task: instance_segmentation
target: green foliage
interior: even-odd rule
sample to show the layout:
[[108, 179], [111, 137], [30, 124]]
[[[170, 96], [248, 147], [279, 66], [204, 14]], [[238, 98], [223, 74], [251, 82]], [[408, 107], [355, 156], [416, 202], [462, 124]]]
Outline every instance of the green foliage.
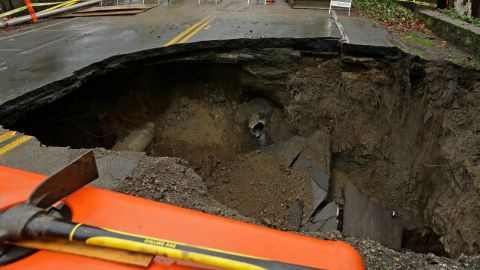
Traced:
[[405, 36], [410, 42], [414, 44], [419, 45], [426, 47], [431, 47], [435, 45], [436, 45], [434, 41], [424, 35], [420, 35], [419, 33], [413, 32], [409, 32], [405, 34]]
[[439, 11], [452, 18], [461, 20], [474, 25], [480, 27], [480, 18], [477, 18], [460, 14], [458, 11], [452, 8], [448, 8], [450, 9], [440, 9]]
[[398, 4], [395, 0], [355, 0], [353, 3], [356, 8], [362, 11], [376, 19], [384, 22], [391, 23], [408, 21], [416, 19], [415, 14], [411, 11]]

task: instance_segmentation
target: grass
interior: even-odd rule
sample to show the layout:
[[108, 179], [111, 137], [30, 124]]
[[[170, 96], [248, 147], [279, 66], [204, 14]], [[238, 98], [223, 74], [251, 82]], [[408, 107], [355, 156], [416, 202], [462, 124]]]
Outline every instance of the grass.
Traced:
[[408, 32], [405, 34], [405, 38], [409, 40], [414, 44], [420, 45], [426, 47], [431, 47], [435, 45], [436, 45], [435, 41], [427, 37], [423, 36], [418, 33], [414, 32]]
[[463, 21], [479, 27], [480, 27], [480, 18], [477, 18], [460, 14], [458, 11], [452, 8], [448, 8], [450, 9], [440, 9], [439, 11], [444, 14], [452, 18], [461, 20]]

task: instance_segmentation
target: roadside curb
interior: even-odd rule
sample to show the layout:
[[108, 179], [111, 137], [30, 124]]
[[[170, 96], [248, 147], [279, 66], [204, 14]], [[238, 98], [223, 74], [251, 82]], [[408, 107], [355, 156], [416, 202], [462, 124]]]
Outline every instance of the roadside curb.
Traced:
[[461, 46], [466, 50], [476, 54], [480, 54], [480, 28], [459, 20], [451, 18], [434, 10], [426, 9], [417, 10], [417, 12], [428, 27], [437, 35], [456, 45]]

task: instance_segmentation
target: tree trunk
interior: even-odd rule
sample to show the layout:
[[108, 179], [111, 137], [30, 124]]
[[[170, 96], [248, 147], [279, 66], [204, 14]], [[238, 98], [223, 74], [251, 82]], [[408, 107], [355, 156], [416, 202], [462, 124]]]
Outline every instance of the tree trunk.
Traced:
[[472, 16], [475, 17], [480, 18], [480, 0], [472, 0]]

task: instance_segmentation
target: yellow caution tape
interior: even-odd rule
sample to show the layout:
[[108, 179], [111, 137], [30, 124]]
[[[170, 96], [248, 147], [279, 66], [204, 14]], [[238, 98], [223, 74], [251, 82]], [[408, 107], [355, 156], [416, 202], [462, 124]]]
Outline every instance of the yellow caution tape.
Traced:
[[[24, 10], [28, 8], [26, 6], [22, 6], [22, 7], [17, 8], [4, 13], [0, 14], [0, 18], [14, 14]], [[47, 3], [32, 3], [31, 5], [35, 7], [42, 6], [56, 5], [64, 2], [49, 2]]]
[[74, 2], [64, 5], [64, 7], [70, 6], [75, 4], [79, 1], [74, 1]]
[[65, 2], [64, 2], [57, 5], [44, 10], [42, 11], [47, 11], [54, 10], [58, 8], [66, 6], [70, 6], [70, 5], [74, 4], [80, 0], [70, 0]]
[[24, 6], [22, 7], [20, 7], [9, 11], [4, 13], [0, 14], [0, 18], [3, 17], [11, 15], [26, 9], [28, 7]]

